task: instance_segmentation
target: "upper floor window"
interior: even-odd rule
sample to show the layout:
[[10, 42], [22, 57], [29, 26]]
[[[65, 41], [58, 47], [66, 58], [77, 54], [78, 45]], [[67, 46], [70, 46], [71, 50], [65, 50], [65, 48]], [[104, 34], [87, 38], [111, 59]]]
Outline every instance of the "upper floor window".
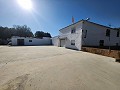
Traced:
[[118, 46], [118, 43], [116, 43], [116, 46]]
[[117, 37], [119, 37], [119, 29], [117, 32]]
[[88, 37], [87, 36], [87, 30], [85, 30], [84, 34], [84, 38]]
[[106, 36], [109, 36], [110, 38], [110, 30], [108, 28], [106, 31]]
[[75, 33], [76, 32], [76, 28], [72, 28], [71, 31], [71, 33]]

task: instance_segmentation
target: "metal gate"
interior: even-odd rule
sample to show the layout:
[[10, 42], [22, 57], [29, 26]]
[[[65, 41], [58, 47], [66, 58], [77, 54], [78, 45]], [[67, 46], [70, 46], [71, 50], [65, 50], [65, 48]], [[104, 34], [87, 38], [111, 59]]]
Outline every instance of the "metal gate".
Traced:
[[24, 39], [17, 39], [17, 45], [19, 46], [23, 46], [24, 44]]
[[65, 42], [66, 44], [65, 39], [61, 39], [60, 42], [60, 47], [65, 47]]

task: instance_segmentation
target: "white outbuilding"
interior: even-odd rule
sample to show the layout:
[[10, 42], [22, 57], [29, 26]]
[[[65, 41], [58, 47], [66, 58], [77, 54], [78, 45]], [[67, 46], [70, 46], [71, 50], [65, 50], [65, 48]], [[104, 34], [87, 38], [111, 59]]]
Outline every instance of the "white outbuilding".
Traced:
[[83, 46], [98, 47], [104, 46], [102, 47], [106, 46], [104, 47], [113, 46], [120, 46], [120, 31], [118, 30], [116, 30], [112, 28], [102, 25], [92, 22], [91, 22], [87, 20], [81, 20], [75, 23], [65, 27], [59, 30], [59, 35], [55, 37], [52, 38], [52, 44], [56, 46], [69, 48], [74, 49], [81, 50], [82, 45]]
[[43, 45], [51, 45], [51, 38], [47, 37], [43, 37], [42, 39], [38, 38], [28, 37], [22, 37], [14, 36], [11, 38], [11, 42], [13, 46], [30, 46]]

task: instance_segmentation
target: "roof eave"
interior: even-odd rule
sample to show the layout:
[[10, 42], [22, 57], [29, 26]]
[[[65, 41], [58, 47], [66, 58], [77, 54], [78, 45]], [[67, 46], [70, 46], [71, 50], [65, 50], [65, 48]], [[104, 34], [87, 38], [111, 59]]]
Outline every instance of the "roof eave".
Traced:
[[60, 31], [64, 30], [66, 28], [76, 24], [82, 21], [86, 21], [90, 23], [91, 23], [104, 27], [111, 29], [115, 29], [114, 30], [116, 29], [110, 27], [99, 24], [85, 20], [81, 19], [83, 20], [80, 20], [77, 22], [67, 26], [59, 30]]
[[76, 24], [82, 21], [85, 21], [83, 20], [84, 19], [80, 20], [77, 22], [69, 25], [59, 30], [60, 31], [66, 28]]

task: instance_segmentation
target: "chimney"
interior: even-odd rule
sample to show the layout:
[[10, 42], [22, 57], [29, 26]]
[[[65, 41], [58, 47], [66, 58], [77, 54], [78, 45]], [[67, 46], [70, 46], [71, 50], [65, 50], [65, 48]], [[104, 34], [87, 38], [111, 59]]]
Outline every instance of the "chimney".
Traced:
[[72, 22], [74, 25], [74, 17], [72, 15]]

